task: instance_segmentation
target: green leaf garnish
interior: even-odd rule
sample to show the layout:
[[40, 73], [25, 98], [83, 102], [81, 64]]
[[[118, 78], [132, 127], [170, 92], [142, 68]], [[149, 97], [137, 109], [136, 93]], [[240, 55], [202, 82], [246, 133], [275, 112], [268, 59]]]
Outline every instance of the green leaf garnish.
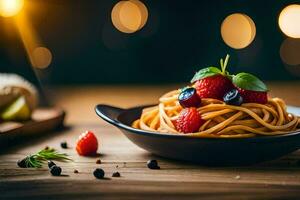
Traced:
[[225, 76], [230, 76], [228, 72], [226, 69], [228, 62], [230, 56], [227, 53], [225, 60], [221, 59], [220, 58], [220, 63], [221, 71], [219, 68], [215, 67], [210, 67], [202, 69], [195, 74], [191, 81], [191, 83], [193, 83], [199, 80], [207, 77], [212, 76], [219, 74], [221, 74]]
[[202, 69], [195, 74], [191, 81], [191, 83], [192, 83], [198, 80], [221, 73], [221, 70], [219, 68], [215, 67], [210, 67]]
[[49, 160], [66, 161], [71, 161], [67, 154], [61, 153], [60, 153], [56, 150], [52, 148], [48, 148], [50, 149], [44, 149], [34, 154], [26, 156], [24, 159], [25, 165], [25, 167], [30, 168], [40, 168], [45, 162]]
[[234, 84], [240, 88], [247, 90], [263, 92], [269, 91], [267, 87], [260, 79], [253, 75], [249, 73], [247, 73], [243, 72], [233, 76], [232, 81]]

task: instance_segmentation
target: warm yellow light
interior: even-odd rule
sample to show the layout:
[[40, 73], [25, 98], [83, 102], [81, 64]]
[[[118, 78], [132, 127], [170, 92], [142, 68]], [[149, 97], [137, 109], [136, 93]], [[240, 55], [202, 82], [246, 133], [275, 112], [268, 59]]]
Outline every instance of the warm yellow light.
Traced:
[[141, 13], [141, 22], [139, 28], [139, 30], [144, 27], [148, 19], [148, 10], [146, 6], [141, 1], [137, 0], [129, 0], [133, 3], [137, 6], [138, 6], [139, 9]]
[[300, 39], [288, 38], [284, 40], [280, 48], [280, 56], [283, 62], [289, 65], [293, 66], [300, 65]]
[[290, 37], [295, 38], [300, 38], [300, 5], [295, 4], [287, 6], [283, 9], [279, 16], [279, 26], [283, 33]]
[[224, 41], [227, 45], [233, 48], [237, 49], [241, 49], [247, 47], [254, 40], [256, 33], [256, 28], [255, 24], [252, 19], [248, 16], [244, 14], [240, 13], [234, 13], [236, 14], [232, 14], [225, 18], [221, 26], [221, 34]]
[[4, 17], [11, 17], [17, 15], [22, 9], [24, 4], [24, 0], [0, 0], [0, 15]]
[[113, 7], [111, 15], [112, 22], [115, 27], [120, 31], [126, 33], [133, 33], [139, 30], [146, 24], [148, 17], [148, 11], [146, 7], [143, 3], [138, 0], [127, 0], [125, 1], [121, 1], [119, 2]]
[[44, 47], [36, 47], [32, 53], [32, 57], [33, 65], [34, 67], [43, 69], [48, 67], [51, 63], [52, 59], [52, 54], [50, 50]]

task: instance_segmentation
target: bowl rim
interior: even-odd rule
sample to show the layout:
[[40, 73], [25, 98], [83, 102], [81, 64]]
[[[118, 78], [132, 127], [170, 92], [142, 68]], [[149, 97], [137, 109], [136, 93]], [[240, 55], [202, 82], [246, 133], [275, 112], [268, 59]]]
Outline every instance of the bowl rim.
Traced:
[[[105, 104], [99, 104], [95, 106], [95, 111], [98, 116], [107, 122], [121, 129], [140, 135], [148, 136], [152, 136], [162, 138], [174, 138], [189, 139], [207, 141], [248, 141], [257, 142], [269, 140], [274, 140], [293, 137], [294, 136], [299, 136], [300, 134], [300, 129], [290, 132], [286, 134], [280, 135], [263, 136], [244, 138], [209, 138], [197, 137], [189, 135], [170, 133], [166, 133], [150, 131], [139, 129], [134, 128], [125, 124], [121, 121], [119, 119], [120, 115], [121, 115], [126, 112], [131, 112], [134, 110], [145, 109], [143, 108], [150, 107], [156, 105], [156, 104], [143, 105], [126, 108], [120, 108]], [[118, 114], [115, 118], [116, 119], [112, 119], [100, 112], [98, 109], [99, 106], [103, 106], [112, 107], [120, 110]]]

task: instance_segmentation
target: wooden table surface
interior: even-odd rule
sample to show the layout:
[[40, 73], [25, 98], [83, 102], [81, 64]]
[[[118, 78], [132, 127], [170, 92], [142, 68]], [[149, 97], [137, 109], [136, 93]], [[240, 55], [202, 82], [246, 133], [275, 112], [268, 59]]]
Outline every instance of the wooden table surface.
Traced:
[[[43, 137], [39, 137], [7, 149], [2, 149], [0, 155], [0, 199], [92, 199], [96, 198], [107, 199], [151, 199], [155, 198], [172, 199], [300, 199], [300, 150], [277, 160], [253, 166], [243, 167], [209, 167], [164, 159], [151, 154], [133, 144], [115, 128], [100, 120], [94, 112], [94, 106], [98, 103], [104, 103], [127, 107], [143, 104], [155, 103], [160, 95], [176, 86], [167, 86], [110, 86], [68, 87], [52, 90], [49, 94], [56, 103], [66, 109], [67, 113], [66, 123], [69, 128], [49, 134]], [[69, 163], [59, 163], [63, 170], [63, 176], [57, 177], [51, 176], [47, 168], [35, 169], [22, 169], [17, 167], [16, 161], [24, 156], [44, 148], [46, 146], [53, 147], [70, 155], [74, 161]], [[91, 130], [95, 132], [100, 142], [99, 155], [95, 157], [79, 157], [74, 149], [75, 142], [79, 134], [86, 130]], [[283, 97], [289, 105], [300, 106], [300, 81], [291, 83], [270, 83], [271, 95]], [[97, 167], [104, 168], [107, 178], [103, 180], [98, 180], [93, 177], [92, 172]], [[158, 159], [161, 170], [150, 170], [145, 166], [148, 159]], [[71, 148], [61, 150], [60, 141], [66, 141]], [[120, 178], [110, 176], [116, 171], [122, 173]], [[95, 164], [98, 158], [102, 159], [102, 164]], [[73, 173], [74, 169], [79, 170], [78, 174]]]

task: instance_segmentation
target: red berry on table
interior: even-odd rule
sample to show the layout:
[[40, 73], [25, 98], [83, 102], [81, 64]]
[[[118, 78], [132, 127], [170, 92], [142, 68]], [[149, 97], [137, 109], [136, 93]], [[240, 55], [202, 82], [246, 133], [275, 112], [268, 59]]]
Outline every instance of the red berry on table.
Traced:
[[89, 131], [87, 131], [83, 133], [79, 136], [79, 138], [77, 142], [76, 149], [79, 155], [85, 156], [89, 156], [94, 155], [97, 153], [98, 145], [98, 141], [96, 137], [93, 132]]
[[201, 126], [202, 125], [204, 124], [204, 120], [201, 117], [199, 113], [195, 107], [190, 107], [192, 108], [186, 108], [181, 111], [177, 120], [176, 121], [175, 126], [177, 131], [185, 133], [190, 133], [197, 132]]
[[178, 97], [179, 102], [181, 106], [185, 108], [188, 107], [199, 107], [201, 103], [201, 99], [198, 95], [196, 89], [191, 87], [192, 88], [187, 88], [182, 90]]
[[195, 87], [200, 98], [212, 98], [216, 99], [223, 100], [223, 96], [228, 92], [233, 89], [234, 89], [234, 86], [230, 80], [225, 76], [221, 74], [217, 74], [217, 75], [207, 77], [199, 80], [195, 82]]
[[268, 101], [267, 92], [257, 91], [246, 90], [244, 89], [238, 88], [239, 92], [243, 99], [243, 102], [246, 103], [255, 103], [266, 104]]

